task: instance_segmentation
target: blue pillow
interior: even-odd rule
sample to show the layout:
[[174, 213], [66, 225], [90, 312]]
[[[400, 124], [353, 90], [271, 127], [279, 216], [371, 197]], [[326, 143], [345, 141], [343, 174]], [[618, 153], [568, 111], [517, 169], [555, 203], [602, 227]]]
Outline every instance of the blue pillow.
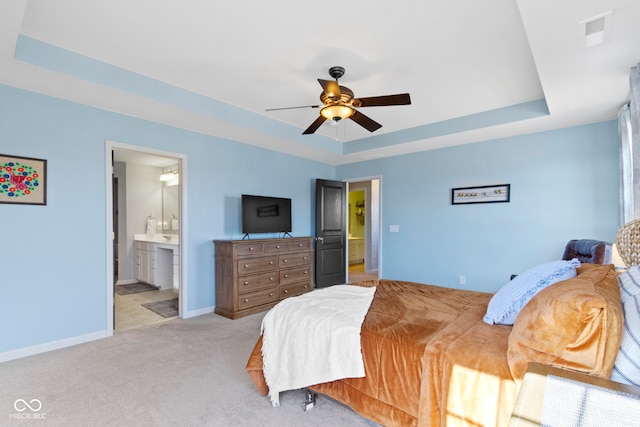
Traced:
[[621, 299], [624, 304], [627, 300], [640, 293], [640, 266], [633, 266], [618, 275], [618, 282], [620, 289]]
[[554, 283], [576, 277], [576, 268], [581, 265], [577, 258], [570, 261], [553, 261], [541, 264], [521, 273], [500, 289], [491, 299], [488, 305], [487, 311], [483, 319], [487, 324], [496, 324], [513, 325], [518, 314], [531, 298], [544, 288]]
[[624, 317], [624, 326], [621, 344], [610, 379], [614, 381], [633, 385], [640, 386], [640, 362], [639, 358], [640, 352], [640, 293], [629, 298], [623, 303]]

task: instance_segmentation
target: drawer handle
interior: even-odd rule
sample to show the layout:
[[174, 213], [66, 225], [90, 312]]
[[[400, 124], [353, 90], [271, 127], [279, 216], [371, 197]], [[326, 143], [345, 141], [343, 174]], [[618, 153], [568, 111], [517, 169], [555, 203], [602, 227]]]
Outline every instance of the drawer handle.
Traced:
[[246, 303], [250, 302], [249, 301], [249, 299], [245, 298], [244, 301]]
[[269, 264], [272, 265], [274, 264], [273, 261], [270, 261]]
[[250, 246], [249, 251], [254, 251], [254, 249], [255, 248], [251, 247]]
[[244, 285], [248, 285], [249, 283], [250, 282], [246, 281], [245, 280]]
[[285, 273], [284, 278], [288, 278], [289, 276], [290, 275], [286, 274]]
[[283, 263], [286, 263], [287, 261], [287, 259], [285, 259], [284, 258]]
[[280, 249], [280, 245], [276, 245], [276, 249]]
[[304, 289], [307, 289], [308, 287], [308, 285], [304, 285]]
[[245, 263], [244, 268], [249, 268], [249, 266], [250, 265], [246, 264]]
[[308, 271], [304, 271], [305, 276], [307, 273], [308, 275]]
[[304, 245], [301, 243], [299, 243], [298, 246], [301, 247]]
[[287, 290], [282, 291], [286, 294], [287, 292], [288, 294], [288, 290]]
[[272, 293], [269, 294], [272, 298], [274, 295], [273, 291]]
[[306, 256], [303, 257], [304, 260], [308, 260], [308, 257]]
[[272, 277], [269, 278], [270, 281], [274, 281], [274, 278]]

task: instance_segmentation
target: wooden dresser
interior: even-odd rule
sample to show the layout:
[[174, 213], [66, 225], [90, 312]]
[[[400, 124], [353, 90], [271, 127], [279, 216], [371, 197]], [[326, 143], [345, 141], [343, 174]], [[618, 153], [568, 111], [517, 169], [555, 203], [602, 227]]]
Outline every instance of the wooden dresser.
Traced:
[[229, 318], [235, 319], [269, 309], [282, 299], [311, 291], [313, 287], [313, 258], [312, 237], [300, 237], [298, 238], [282, 238], [251, 240], [214, 240], [215, 254], [216, 302], [215, 313]]

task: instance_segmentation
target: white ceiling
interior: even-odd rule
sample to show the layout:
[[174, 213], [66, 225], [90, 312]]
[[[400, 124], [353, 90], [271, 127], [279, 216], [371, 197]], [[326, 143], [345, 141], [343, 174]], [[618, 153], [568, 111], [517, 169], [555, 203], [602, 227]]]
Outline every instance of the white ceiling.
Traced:
[[[473, 0], [405, 1], [359, 0], [311, 6], [306, 2], [290, 0], [215, 2], [208, 0], [112, 0], [108, 2], [80, 0], [10, 0], [0, 4], [0, 83], [171, 125], [331, 163], [339, 164], [614, 119], [619, 108], [627, 100], [629, 68], [640, 62], [640, 0]], [[316, 118], [319, 110], [311, 108], [266, 112], [270, 108], [319, 104], [321, 88], [316, 79], [330, 79], [327, 69], [337, 64], [347, 69], [340, 82], [361, 97], [410, 92], [413, 105], [364, 108], [360, 111], [384, 126], [372, 134], [348, 119], [333, 127], [328, 121], [313, 135], [300, 135]], [[74, 63], [48, 58], [46, 52], [19, 46], [18, 34], [53, 46], [49, 53], [61, 48], [116, 67], [150, 85], [164, 83], [175, 88], [163, 98], [125, 85], [122, 79], [100, 76], [92, 67], [74, 68]], [[549, 114], [469, 125], [468, 116], [544, 99]], [[606, 43], [585, 49], [580, 22], [610, 11], [614, 14]]]

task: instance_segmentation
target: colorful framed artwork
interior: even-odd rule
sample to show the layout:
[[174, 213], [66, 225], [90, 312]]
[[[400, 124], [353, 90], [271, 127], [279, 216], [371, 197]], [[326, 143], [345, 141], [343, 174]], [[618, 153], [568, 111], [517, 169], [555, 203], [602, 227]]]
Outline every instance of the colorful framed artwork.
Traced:
[[46, 171], [47, 161], [42, 159], [15, 156], [0, 154], [0, 203], [17, 204], [46, 205]]
[[483, 186], [475, 187], [453, 188], [451, 192], [451, 205], [461, 204], [486, 203], [506, 202], [510, 202], [510, 184], [501, 184], [503, 185]]

